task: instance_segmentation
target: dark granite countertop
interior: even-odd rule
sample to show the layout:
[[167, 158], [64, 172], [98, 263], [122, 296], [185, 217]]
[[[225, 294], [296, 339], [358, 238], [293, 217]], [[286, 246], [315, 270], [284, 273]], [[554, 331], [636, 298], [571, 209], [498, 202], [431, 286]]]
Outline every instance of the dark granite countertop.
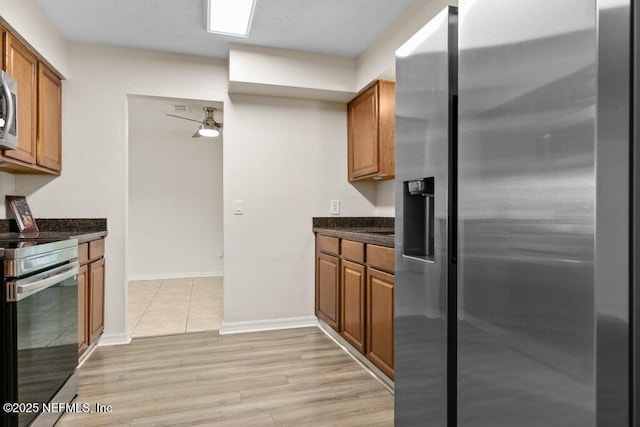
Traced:
[[320, 218], [313, 218], [313, 232], [326, 236], [342, 238], [359, 242], [389, 247], [394, 247], [394, 218], [380, 217], [325, 217]]
[[13, 239], [21, 237], [49, 239], [60, 239], [77, 238], [79, 243], [82, 243], [101, 238], [107, 236], [107, 220], [103, 218], [95, 219], [43, 219], [37, 218], [36, 222], [40, 231], [39, 232], [19, 233], [14, 219], [9, 219], [0, 220], [0, 239]]

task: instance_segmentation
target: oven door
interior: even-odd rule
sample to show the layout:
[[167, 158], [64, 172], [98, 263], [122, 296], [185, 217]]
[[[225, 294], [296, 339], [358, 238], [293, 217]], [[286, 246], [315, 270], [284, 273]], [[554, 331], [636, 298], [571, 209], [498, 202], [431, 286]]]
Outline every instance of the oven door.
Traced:
[[5, 149], [16, 149], [18, 145], [18, 140], [17, 117], [18, 113], [17, 106], [17, 82], [4, 72], [0, 70], [0, 148]]
[[[26, 278], [6, 282], [7, 290], [15, 296], [13, 317], [14, 352], [17, 356], [13, 365], [14, 386], [11, 401], [28, 404], [37, 403], [41, 411], [43, 403], [49, 402], [74, 372], [78, 362], [77, 301], [77, 284], [78, 262], [69, 263]], [[9, 424], [23, 426], [28, 425], [39, 414], [31, 412], [22, 412]]]

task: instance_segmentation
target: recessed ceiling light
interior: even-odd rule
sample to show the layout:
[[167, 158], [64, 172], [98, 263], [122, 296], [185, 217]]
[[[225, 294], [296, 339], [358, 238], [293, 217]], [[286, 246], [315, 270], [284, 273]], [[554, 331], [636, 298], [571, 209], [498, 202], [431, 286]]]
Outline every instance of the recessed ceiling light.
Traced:
[[209, 32], [242, 37], [247, 37], [250, 30], [256, 0], [208, 0], [207, 21], [207, 31]]

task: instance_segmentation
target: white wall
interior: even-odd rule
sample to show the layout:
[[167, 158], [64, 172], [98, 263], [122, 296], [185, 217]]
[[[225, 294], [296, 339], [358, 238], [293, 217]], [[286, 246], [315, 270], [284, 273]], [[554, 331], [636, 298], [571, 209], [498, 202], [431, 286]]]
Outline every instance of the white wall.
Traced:
[[[223, 276], [223, 260], [216, 255], [223, 250], [223, 183], [222, 138], [191, 138], [192, 132], [198, 127], [194, 124], [185, 130], [172, 131], [141, 129], [133, 123], [137, 116], [130, 115], [129, 148], [129, 215], [128, 280], [141, 280], [163, 278]], [[164, 120], [176, 120], [165, 116]]]
[[[331, 198], [342, 200], [343, 215], [374, 215], [376, 191], [373, 184], [365, 183], [352, 186], [346, 180], [346, 105], [255, 96], [236, 95], [231, 101], [227, 96], [227, 69], [224, 61], [154, 52], [71, 43], [69, 53], [73, 78], [63, 82], [63, 175], [57, 179], [29, 176], [16, 177], [16, 192], [28, 195], [33, 211], [45, 217], [107, 217], [109, 230], [106, 248], [107, 267], [105, 333], [102, 342], [126, 341], [126, 285], [128, 147], [127, 142], [127, 94], [224, 101], [224, 183], [225, 323], [313, 315], [313, 237], [310, 220], [313, 216], [328, 215]], [[245, 216], [231, 216], [233, 199], [244, 199]]]
[[[225, 107], [224, 182], [225, 323], [305, 316], [313, 314], [313, 235], [311, 231], [311, 217], [328, 215], [330, 199], [342, 200], [342, 215], [379, 215], [389, 211], [392, 184], [348, 183], [346, 177], [346, 105], [247, 95], [227, 96], [227, 62], [204, 58], [145, 51], [77, 44], [69, 46], [69, 79], [63, 83], [63, 176], [55, 179], [35, 176], [15, 177], [15, 193], [27, 195], [34, 212], [43, 217], [107, 217], [109, 228], [106, 251], [107, 265], [105, 329], [104, 341], [126, 341], [126, 327], [128, 171], [127, 94], [222, 101]], [[394, 50], [444, 6], [425, 6], [421, 0], [417, 0], [358, 60], [356, 87], [362, 87], [392, 64]], [[235, 199], [244, 199], [245, 216], [232, 216], [232, 206]], [[0, 5], [13, 4], [10, 0], [0, 0]]]
[[457, 5], [457, 0], [416, 0], [403, 11], [403, 12], [357, 59], [356, 89], [359, 91], [372, 81], [378, 78], [395, 78], [395, 51], [413, 35], [443, 9], [448, 5]]
[[377, 183], [376, 190], [376, 208], [375, 215], [383, 217], [395, 217], [395, 180], [390, 180]]
[[[225, 203], [225, 309], [223, 329], [234, 322], [309, 316], [314, 315], [314, 236], [311, 230], [313, 216], [328, 216], [331, 199], [341, 199], [342, 216], [372, 216], [375, 211], [375, 186], [371, 182], [352, 185], [347, 182], [346, 105], [340, 104], [244, 95], [234, 95], [225, 107], [224, 185]], [[235, 199], [243, 199], [245, 215], [232, 215], [232, 204]]]
[[69, 77], [69, 70], [67, 44], [60, 33], [44, 14], [33, 0], [0, 0], [0, 17], [14, 29], [24, 39], [45, 58], [48, 63], [65, 77]]
[[244, 45], [232, 45], [229, 52], [229, 93], [235, 93], [309, 99], [333, 102], [347, 102], [355, 96], [356, 59], [350, 58]]
[[174, 98], [200, 99], [224, 101], [226, 97], [227, 67], [225, 61], [206, 58], [91, 45], [71, 44], [69, 49], [70, 67], [73, 71], [71, 78], [63, 82], [63, 175], [53, 180], [35, 176], [17, 176], [16, 181], [16, 192], [27, 195], [33, 211], [44, 217], [107, 217], [109, 233], [106, 242], [106, 291], [105, 332], [103, 342], [126, 341], [126, 291], [127, 285], [126, 246], [128, 149], [127, 142], [127, 93]]
[[[0, 219], [13, 218], [13, 215], [9, 212], [5, 203], [5, 195], [22, 195], [17, 193], [16, 189], [15, 180], [15, 175], [7, 173], [0, 172]], [[37, 217], [42, 217], [38, 213], [34, 211], [33, 214]]]

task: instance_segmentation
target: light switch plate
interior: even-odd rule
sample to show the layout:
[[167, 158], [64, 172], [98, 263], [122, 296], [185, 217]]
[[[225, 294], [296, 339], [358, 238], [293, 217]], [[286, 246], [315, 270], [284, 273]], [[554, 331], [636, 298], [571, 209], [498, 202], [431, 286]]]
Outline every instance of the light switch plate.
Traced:
[[340, 200], [331, 200], [331, 206], [330, 213], [333, 215], [339, 215], [340, 213]]
[[243, 201], [241, 200], [234, 200], [233, 205], [233, 214], [236, 215], [243, 215]]

